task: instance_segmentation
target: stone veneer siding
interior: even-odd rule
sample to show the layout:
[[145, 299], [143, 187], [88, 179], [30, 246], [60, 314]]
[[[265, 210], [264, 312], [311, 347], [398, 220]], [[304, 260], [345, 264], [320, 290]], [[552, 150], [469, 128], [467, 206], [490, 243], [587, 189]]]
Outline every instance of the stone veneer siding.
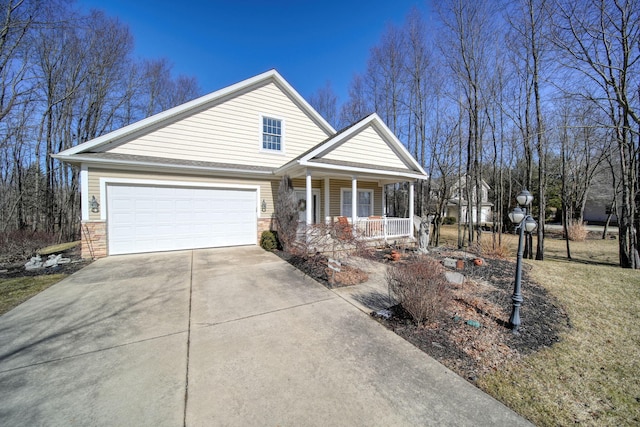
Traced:
[[[93, 258], [95, 259], [105, 257], [107, 256], [107, 247], [106, 222], [100, 221], [87, 221], [82, 223], [81, 254], [82, 258]], [[257, 229], [258, 230], [256, 244], [259, 244], [262, 232], [271, 229], [272, 222], [272, 218], [258, 218]]]
[[107, 256], [107, 247], [106, 222], [102, 221], [87, 221], [82, 223], [81, 254], [82, 258], [91, 258], [95, 259], [105, 257]]
[[272, 223], [273, 219], [271, 218], [258, 218], [257, 227], [258, 233], [257, 240], [257, 244], [260, 245], [260, 241], [262, 233], [262, 232], [273, 229], [272, 228]]

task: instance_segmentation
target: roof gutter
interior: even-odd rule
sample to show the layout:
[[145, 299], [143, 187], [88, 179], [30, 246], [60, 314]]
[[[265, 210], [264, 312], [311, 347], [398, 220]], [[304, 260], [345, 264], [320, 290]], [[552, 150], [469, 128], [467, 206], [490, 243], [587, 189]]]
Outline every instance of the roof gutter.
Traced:
[[397, 177], [419, 180], [424, 180], [429, 179], [427, 175], [405, 172], [389, 171], [377, 169], [370, 169], [351, 166], [334, 165], [323, 163], [313, 163], [302, 160], [297, 160], [294, 162], [290, 162], [274, 171], [274, 175], [279, 175], [288, 171], [306, 167], [311, 168], [329, 170], [339, 172], [351, 172], [355, 174], [361, 174], [390, 177], [390, 178]]
[[163, 169], [183, 170], [205, 172], [218, 172], [242, 174], [263, 175], [274, 175], [274, 170], [260, 170], [242, 169], [215, 167], [200, 166], [180, 165], [165, 163], [161, 163], [138, 161], [132, 161], [109, 159], [98, 159], [91, 157], [86, 157], [79, 155], [68, 156], [57, 154], [52, 156], [53, 158], [73, 164], [90, 164], [108, 166], [133, 166], [154, 169], [162, 168]]

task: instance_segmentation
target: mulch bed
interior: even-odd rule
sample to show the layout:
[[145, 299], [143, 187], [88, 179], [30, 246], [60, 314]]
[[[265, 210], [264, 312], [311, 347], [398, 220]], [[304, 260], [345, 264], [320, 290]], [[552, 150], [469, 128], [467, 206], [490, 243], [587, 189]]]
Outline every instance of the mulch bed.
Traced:
[[[511, 299], [515, 275], [515, 261], [485, 257], [481, 266], [474, 265], [475, 255], [450, 248], [437, 248], [426, 255], [419, 255], [410, 251], [404, 251], [401, 261], [392, 262], [397, 265], [424, 257], [432, 257], [442, 262], [446, 258], [465, 259], [463, 269], [449, 269], [463, 274], [466, 280], [460, 285], [451, 284], [452, 299], [439, 320], [428, 324], [417, 324], [400, 304], [389, 308], [391, 316], [387, 318], [371, 313], [381, 323], [470, 382], [475, 383], [479, 376], [496, 370], [507, 361], [533, 353], [558, 342], [561, 331], [570, 326], [569, 318], [557, 300], [529, 277], [530, 266], [523, 264], [522, 286], [523, 304], [520, 311], [522, 323], [517, 334], [513, 334], [509, 324], [512, 305]], [[327, 258], [319, 254], [309, 257], [291, 255], [281, 251], [274, 252], [297, 268], [330, 288], [359, 283], [367, 280], [365, 272], [343, 265], [342, 270], [348, 272], [344, 283], [332, 283], [328, 275], [332, 272], [327, 267]], [[390, 264], [387, 250], [371, 254], [370, 259]]]
[[[542, 287], [531, 280], [528, 273], [530, 267], [523, 264], [522, 291], [524, 302], [520, 311], [522, 322], [517, 335], [513, 334], [509, 326], [515, 270], [515, 262], [499, 259], [484, 258], [483, 266], [475, 266], [471, 258], [466, 261], [463, 269], [457, 271], [464, 274], [466, 279], [462, 285], [452, 285], [453, 299], [441, 321], [425, 325], [417, 325], [401, 306], [391, 307], [392, 317], [388, 319], [380, 318], [380, 322], [469, 381], [474, 382], [478, 376], [495, 370], [507, 360], [535, 352], [557, 342], [562, 329], [570, 326], [568, 316], [557, 301]], [[442, 261], [445, 257], [462, 258], [469, 255], [450, 249], [441, 249], [437, 253], [427, 254]]]
[[323, 284], [329, 288], [336, 288], [355, 285], [367, 281], [368, 277], [367, 273], [357, 268], [344, 264], [341, 265], [339, 273], [328, 267], [328, 259], [325, 255], [318, 254], [306, 257], [291, 254], [281, 251], [273, 251], [279, 256], [298, 269]]

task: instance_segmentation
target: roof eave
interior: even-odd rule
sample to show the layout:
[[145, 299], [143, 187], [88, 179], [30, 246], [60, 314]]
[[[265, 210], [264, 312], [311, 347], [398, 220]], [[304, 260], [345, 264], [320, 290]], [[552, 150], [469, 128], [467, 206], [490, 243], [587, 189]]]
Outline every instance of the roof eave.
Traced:
[[120, 166], [136, 167], [148, 169], [177, 170], [184, 171], [218, 173], [246, 175], [274, 176], [274, 170], [260, 170], [242, 169], [218, 167], [213, 167], [190, 165], [179, 165], [167, 163], [129, 160], [99, 159], [77, 155], [71, 156], [58, 154], [51, 157], [73, 164], [79, 165], [82, 164], [113, 167]]
[[336, 165], [322, 163], [306, 162], [301, 161], [299, 166], [311, 168], [344, 172], [358, 174], [375, 175], [389, 177], [400, 177], [418, 180], [424, 180], [428, 179], [428, 175], [419, 173], [394, 171], [381, 169], [372, 169], [354, 166]]

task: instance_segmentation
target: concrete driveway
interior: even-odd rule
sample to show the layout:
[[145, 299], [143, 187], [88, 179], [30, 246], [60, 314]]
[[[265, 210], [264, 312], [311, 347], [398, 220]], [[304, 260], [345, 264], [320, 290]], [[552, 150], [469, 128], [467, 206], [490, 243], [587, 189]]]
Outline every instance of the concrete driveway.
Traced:
[[50, 288], [0, 318], [0, 424], [15, 426], [57, 425], [162, 426], [265, 425], [294, 426], [319, 425], [457, 425], [529, 425], [525, 420], [374, 321], [344, 298], [308, 278], [272, 254], [254, 246], [113, 257], [100, 260]]

